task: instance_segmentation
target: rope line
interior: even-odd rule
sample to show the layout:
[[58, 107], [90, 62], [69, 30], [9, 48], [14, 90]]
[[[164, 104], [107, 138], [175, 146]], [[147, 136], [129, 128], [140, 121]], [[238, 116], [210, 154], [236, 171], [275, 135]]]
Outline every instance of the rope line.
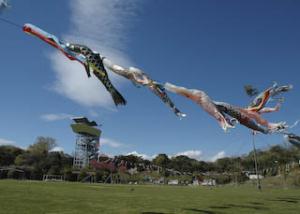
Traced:
[[24, 27], [14, 22], [1, 17], [0, 18], [1, 21], [11, 25], [12, 26], [19, 28], [20, 28]]

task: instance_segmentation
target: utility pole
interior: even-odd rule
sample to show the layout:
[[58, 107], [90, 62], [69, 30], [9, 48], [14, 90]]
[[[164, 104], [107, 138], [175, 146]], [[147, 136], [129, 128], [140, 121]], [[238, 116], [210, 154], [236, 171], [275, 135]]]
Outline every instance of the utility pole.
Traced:
[[261, 192], [261, 185], [260, 178], [258, 172], [258, 166], [257, 157], [255, 143], [255, 134], [256, 133], [252, 132], [252, 141], [253, 147], [254, 157], [255, 167], [257, 182], [257, 187]]

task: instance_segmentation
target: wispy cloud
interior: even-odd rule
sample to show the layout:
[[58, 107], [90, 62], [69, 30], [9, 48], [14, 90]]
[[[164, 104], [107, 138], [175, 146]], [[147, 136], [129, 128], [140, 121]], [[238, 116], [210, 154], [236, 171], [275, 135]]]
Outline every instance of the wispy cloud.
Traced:
[[61, 147], [57, 146], [53, 148], [50, 152], [64, 152], [64, 149]]
[[[68, 33], [63, 37], [67, 41], [84, 44], [89, 46], [94, 50], [109, 58], [115, 62], [127, 66], [131, 64], [129, 57], [124, 52], [128, 39], [127, 34], [132, 23], [135, 12], [138, 7], [138, 0], [84, 0], [70, 0], [71, 16], [71, 24]], [[60, 53], [56, 51], [51, 54], [50, 58], [54, 69], [56, 73], [56, 80], [53, 86], [55, 91], [82, 105], [90, 107], [97, 106], [111, 108], [113, 104], [111, 97], [96, 77], [88, 79], [83, 67], [78, 63], [70, 61]], [[113, 83], [119, 90], [122, 79], [111, 73], [108, 73]]]
[[183, 155], [193, 159], [200, 160], [202, 159], [202, 151], [198, 150], [187, 150], [189, 151], [180, 152], [175, 155], [175, 157], [178, 156]]
[[221, 151], [219, 152], [210, 159], [210, 161], [214, 162], [215, 161], [221, 158], [224, 158], [226, 154], [225, 151]]
[[45, 121], [50, 122], [56, 121], [69, 119], [75, 116], [72, 116], [74, 115], [63, 113], [60, 113], [56, 114], [47, 114], [41, 115], [41, 119]]
[[[169, 158], [175, 157], [183, 155], [193, 159], [195, 159], [199, 161], [202, 160], [207, 161], [211, 161], [213, 162], [220, 158], [226, 157], [224, 156], [226, 155], [225, 151], [221, 151], [217, 153], [217, 154], [210, 158], [204, 157], [203, 152], [200, 150], [186, 150], [188, 151], [179, 152], [175, 154], [171, 155], [169, 155], [167, 154]], [[144, 159], [150, 160], [154, 159], [157, 155], [151, 155], [143, 153], [140, 153], [136, 151], [135, 151], [124, 154], [126, 155], [133, 155], [142, 157]]]
[[[167, 154], [167, 155], [169, 158], [173, 158], [181, 155], [186, 156], [192, 159], [198, 160], [199, 161], [203, 160], [204, 161], [208, 161], [213, 162], [221, 158], [224, 158], [226, 155], [225, 151], [221, 151], [219, 152], [215, 155], [211, 157], [208, 157], [204, 156], [202, 151], [200, 150], [186, 150], [188, 151], [179, 152], [175, 154], [169, 155], [171, 154]], [[157, 155], [158, 154], [152, 155], [142, 153], [135, 151], [131, 151], [133, 152], [122, 153], [125, 155], [134, 155], [142, 158], [148, 160], [153, 160]], [[105, 142], [104, 145], [109, 145], [110, 147], [117, 148], [127, 146], [114, 141], [113, 141], [106, 139], [104, 141]], [[100, 142], [103, 144], [103, 140]]]
[[102, 145], [114, 148], [118, 148], [126, 146], [125, 145], [119, 142], [112, 139], [106, 138], [101, 138], [100, 143]]
[[99, 117], [101, 115], [99, 113], [91, 109], [90, 109], [88, 113], [89, 115], [95, 118]]
[[[169, 158], [176, 157], [182, 155], [186, 156], [193, 159], [199, 160], [203, 159], [202, 156], [202, 151], [198, 150], [187, 150], [189, 151], [179, 152], [174, 155], [169, 155], [167, 154]], [[136, 151], [132, 151], [132, 152], [127, 153], [124, 155], [133, 155], [138, 156], [144, 158], [142, 159], [153, 160], [157, 155], [158, 154], [152, 155], [147, 154], [143, 153], [140, 153]]]
[[126, 154], [127, 155], [132, 155], [140, 157], [144, 158], [142, 159], [151, 160], [153, 159], [157, 156], [156, 155], [152, 155], [152, 156], [146, 154], [140, 153], [137, 152], [137, 151], [133, 151]]
[[16, 143], [17, 142], [9, 140], [1, 138], [0, 139], [0, 146], [3, 145], [15, 145]]

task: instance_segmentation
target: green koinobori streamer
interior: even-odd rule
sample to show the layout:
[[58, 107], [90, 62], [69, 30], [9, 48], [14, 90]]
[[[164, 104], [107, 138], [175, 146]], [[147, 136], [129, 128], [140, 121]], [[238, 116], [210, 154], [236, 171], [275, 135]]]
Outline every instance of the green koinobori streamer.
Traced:
[[86, 70], [89, 77], [90, 75], [90, 70], [92, 70], [94, 74], [103, 84], [107, 90], [111, 95], [116, 106], [119, 105], [126, 105], [126, 101], [123, 97], [118, 91], [112, 84], [109, 78], [106, 70], [103, 64], [102, 58], [101, 58], [100, 54], [92, 50], [88, 47], [84, 45], [76, 44], [67, 44], [67, 48], [71, 51], [77, 54], [84, 56], [86, 59]]

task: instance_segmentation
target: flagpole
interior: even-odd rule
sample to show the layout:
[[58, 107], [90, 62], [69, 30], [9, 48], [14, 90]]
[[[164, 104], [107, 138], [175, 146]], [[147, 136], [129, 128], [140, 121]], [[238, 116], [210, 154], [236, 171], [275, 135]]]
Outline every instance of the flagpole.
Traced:
[[257, 182], [257, 187], [260, 191], [261, 190], [261, 186], [260, 177], [258, 173], [258, 166], [257, 157], [255, 143], [255, 134], [256, 133], [252, 132], [252, 141], [253, 147], [254, 157], [255, 167]]

